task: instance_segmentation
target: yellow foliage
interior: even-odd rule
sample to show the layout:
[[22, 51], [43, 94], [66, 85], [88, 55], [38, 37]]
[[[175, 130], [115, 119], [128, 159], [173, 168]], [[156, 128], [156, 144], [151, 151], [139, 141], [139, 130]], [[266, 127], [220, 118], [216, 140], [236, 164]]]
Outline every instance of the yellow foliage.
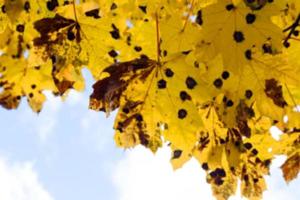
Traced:
[[[131, 148], [141, 144], [155, 153], [164, 143], [168, 143], [172, 151], [171, 160], [174, 169], [180, 168], [192, 158], [196, 158], [207, 174], [207, 182], [211, 184], [213, 193], [217, 199], [227, 199], [236, 192], [238, 180], [241, 181], [241, 192], [244, 197], [251, 199], [260, 199], [266, 187], [264, 176], [269, 174], [269, 167], [275, 155], [287, 155], [287, 160], [281, 168], [287, 183], [298, 176], [299, 171], [300, 89], [300, 64], [299, 60], [300, 50], [300, 4], [298, 0], [250, 0], [96, 0], [76, 1], [54, 0], [0, 0], [0, 105], [7, 109], [17, 109], [22, 98], [26, 98], [33, 111], [40, 112], [46, 99], [43, 92], [48, 90], [59, 96], [66, 97], [71, 89], [82, 91], [85, 85], [81, 70], [88, 69], [95, 80], [89, 106], [93, 110], [105, 112], [108, 116], [112, 111], [117, 110], [114, 127], [115, 131], [114, 139], [118, 147]], [[278, 141], [273, 138], [269, 130], [275, 124], [283, 133]]]

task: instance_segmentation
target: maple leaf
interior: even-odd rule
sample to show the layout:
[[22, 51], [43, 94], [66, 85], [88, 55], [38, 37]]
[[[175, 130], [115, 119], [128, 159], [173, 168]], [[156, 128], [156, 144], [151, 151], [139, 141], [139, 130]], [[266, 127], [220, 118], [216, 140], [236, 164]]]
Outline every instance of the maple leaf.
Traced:
[[[33, 40], [37, 51], [46, 52], [46, 55], [42, 55], [46, 60], [51, 58], [54, 67], [54, 71], [53, 75], [62, 95], [68, 88], [83, 89], [83, 79], [81, 75], [81, 70], [84, 64], [89, 68], [95, 78], [99, 76], [104, 66], [112, 62], [109, 55], [111, 55], [108, 46], [93, 45], [103, 43], [106, 36], [100, 37], [96, 37], [96, 31], [101, 30], [103, 31], [102, 35], [108, 34], [107, 30], [109, 26], [105, 26], [106, 22], [104, 22], [99, 15], [99, 9], [94, 7], [86, 6], [84, 4], [80, 7], [74, 7], [74, 11], [72, 5], [66, 6], [61, 10], [58, 11], [70, 18], [67, 18], [57, 13], [53, 18], [44, 18], [35, 22], [34, 27], [41, 35]], [[73, 75], [72, 77], [67, 77], [63, 71], [72, 71]], [[77, 17], [76, 12], [84, 14]]]
[[[172, 145], [181, 151], [191, 151], [196, 141], [197, 126], [201, 126], [201, 120], [192, 101], [193, 97], [200, 86], [195, 80], [196, 73], [190, 73], [198, 70], [189, 66], [183, 67], [185, 64], [183, 59], [178, 59], [166, 61], [161, 64], [144, 56], [142, 58], [123, 63], [118, 63], [107, 68], [103, 71], [109, 73], [108, 77], [103, 78], [94, 85], [94, 91], [91, 96], [90, 107], [94, 109], [109, 112], [117, 108], [120, 108], [116, 118], [115, 128], [117, 136], [119, 136], [118, 143], [126, 147], [135, 145], [140, 143], [146, 146], [149, 142], [143, 139], [156, 137], [156, 132], [161, 132], [165, 139], [172, 141]], [[130, 137], [134, 138], [129, 141], [121, 141], [123, 137]], [[185, 123], [189, 123], [189, 127], [183, 128]], [[182, 130], [185, 130], [185, 134], [182, 134]], [[171, 108], [172, 113], [168, 112]]]
[[281, 168], [283, 172], [284, 177], [286, 181], [286, 182], [290, 182], [292, 180], [296, 178], [300, 171], [300, 157], [299, 153], [300, 152], [296, 153], [287, 159], [285, 163], [281, 166]]
[[198, 48], [214, 49], [205, 51], [214, 51], [216, 54], [220, 52], [223, 58], [225, 67], [234, 72], [244, 65], [248, 63], [247, 52], [250, 49], [254, 46], [261, 47], [265, 44], [269, 44], [278, 51], [281, 49], [281, 41], [283, 38], [281, 31], [276, 25], [271, 22], [268, 6], [272, 7], [271, 3], [258, 10], [252, 10], [242, 2], [234, 5], [231, 0], [221, 0], [214, 4], [206, 7], [198, 12], [198, 23], [203, 27], [202, 36], [199, 40]]

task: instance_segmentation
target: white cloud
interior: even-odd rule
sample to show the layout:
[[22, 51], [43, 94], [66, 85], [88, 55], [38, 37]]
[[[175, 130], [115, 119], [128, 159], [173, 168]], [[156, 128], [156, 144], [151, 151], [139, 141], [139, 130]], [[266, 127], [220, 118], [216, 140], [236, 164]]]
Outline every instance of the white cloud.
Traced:
[[113, 179], [116, 186], [119, 191], [119, 200], [141, 200], [139, 199], [148, 200], [164, 200], [169, 199], [176, 200], [189, 199], [187, 200], [211, 199], [211, 190], [208, 184], [205, 184], [205, 174], [200, 168], [199, 164], [194, 160], [192, 160], [181, 169], [174, 172], [169, 162], [170, 152], [167, 148], [160, 149], [155, 156], [148, 150], [147, 150], [142, 147], [138, 147], [127, 153], [126, 154], [125, 158], [119, 162], [114, 173]]
[[37, 175], [32, 166], [32, 163], [28, 162], [20, 163], [15, 163], [11, 164], [6, 160], [0, 157], [0, 199], [3, 200], [54, 200], [50, 195], [44, 188], [39, 181]]
[[[138, 147], [125, 153], [125, 158], [118, 163], [113, 173], [113, 180], [118, 192], [118, 200], [167, 200], [165, 199], [180, 200], [184, 199], [193, 200], [210, 200], [214, 199], [209, 185], [206, 183], [205, 174], [196, 160], [192, 160], [189, 162], [182, 168], [176, 171], [173, 170], [169, 162], [170, 152], [167, 148], [160, 149], [155, 156], [148, 150], [147, 150], [142, 147]], [[282, 163], [283, 159], [282, 157], [274, 161], [271, 170], [271, 177], [267, 177], [267, 183], [269, 188], [264, 194], [264, 199], [281, 200], [287, 199], [292, 200], [300, 199], [300, 195], [299, 191], [295, 191], [297, 187], [300, 188], [300, 180], [293, 181], [288, 187], [284, 182], [279, 167]], [[238, 191], [237, 195], [229, 199], [236, 200], [242, 199]]]

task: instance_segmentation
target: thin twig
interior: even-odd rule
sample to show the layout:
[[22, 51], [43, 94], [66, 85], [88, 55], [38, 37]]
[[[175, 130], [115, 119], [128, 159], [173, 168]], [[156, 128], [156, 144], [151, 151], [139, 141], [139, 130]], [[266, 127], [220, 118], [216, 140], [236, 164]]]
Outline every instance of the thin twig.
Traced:
[[285, 32], [289, 31], [289, 32], [286, 38], [285, 39], [283, 44], [288, 44], [288, 40], [291, 39], [292, 36], [296, 30], [296, 29], [300, 24], [300, 13], [294, 23], [290, 26], [283, 30], [283, 32]]

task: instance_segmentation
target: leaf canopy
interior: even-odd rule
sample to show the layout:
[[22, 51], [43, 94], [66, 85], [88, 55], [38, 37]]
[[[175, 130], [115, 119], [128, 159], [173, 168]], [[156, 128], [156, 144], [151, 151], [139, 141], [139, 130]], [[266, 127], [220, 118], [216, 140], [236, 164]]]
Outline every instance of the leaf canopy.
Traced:
[[[196, 158], [207, 175], [207, 182], [211, 184], [216, 199], [226, 199], [235, 194], [239, 179], [242, 196], [251, 199], [261, 199], [263, 192], [267, 188], [264, 177], [269, 174], [270, 165], [276, 155], [286, 155], [287, 159], [281, 168], [285, 179], [288, 183], [296, 178], [300, 169], [300, 113], [299, 109], [300, 97], [300, 63], [298, 58], [300, 51], [300, 4], [298, 0], [154, 0], [93, 0], [77, 1], [55, 0], [0, 0], [0, 105], [7, 109], [16, 109], [24, 97], [34, 112], [40, 112], [47, 97], [42, 93], [47, 90], [65, 98], [70, 90], [83, 90], [85, 82], [81, 71], [87, 67], [95, 79], [89, 105], [90, 109], [105, 112], [108, 116], [112, 111], [117, 110], [114, 127], [116, 145], [127, 149], [141, 144], [155, 153], [166, 142], [172, 150], [170, 157], [174, 169], [180, 168], [192, 158]], [[280, 139], [276, 140], [270, 132], [270, 128], [275, 126], [282, 131]]]

